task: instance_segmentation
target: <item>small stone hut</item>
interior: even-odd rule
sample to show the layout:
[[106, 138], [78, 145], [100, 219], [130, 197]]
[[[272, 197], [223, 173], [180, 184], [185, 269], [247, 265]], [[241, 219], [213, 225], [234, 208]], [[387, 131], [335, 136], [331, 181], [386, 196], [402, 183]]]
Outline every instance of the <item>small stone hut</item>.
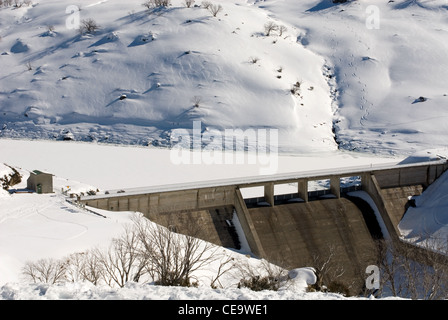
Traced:
[[48, 173], [43, 172], [38, 170], [35, 170], [30, 173], [30, 176], [27, 181], [27, 189], [34, 191], [39, 194], [53, 193], [53, 175]]

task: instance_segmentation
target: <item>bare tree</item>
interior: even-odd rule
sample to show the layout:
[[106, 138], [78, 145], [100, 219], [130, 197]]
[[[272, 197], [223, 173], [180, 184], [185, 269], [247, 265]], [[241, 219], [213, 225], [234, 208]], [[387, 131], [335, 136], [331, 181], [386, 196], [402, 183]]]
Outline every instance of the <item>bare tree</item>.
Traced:
[[26, 262], [22, 270], [22, 275], [24, 275], [27, 280], [31, 280], [35, 283], [42, 283], [53, 284], [65, 281], [65, 276], [66, 266], [65, 261], [57, 260], [50, 258], [48, 259], [40, 259], [35, 262]]
[[142, 246], [141, 254], [144, 256], [148, 270], [148, 274], [152, 274], [157, 284], [164, 285], [172, 285], [191, 286], [194, 279], [193, 273], [199, 270], [210, 264], [220, 257], [216, 254], [218, 247], [208, 242], [199, 239], [196, 236], [200, 229], [198, 225], [193, 222], [188, 226], [187, 230], [189, 234], [179, 234], [171, 231], [165, 227], [151, 222], [143, 218], [138, 218], [134, 220]]
[[277, 31], [279, 28], [279, 26], [273, 22], [271, 21], [269, 22], [267, 22], [264, 26], [265, 34], [266, 36], [270, 36], [272, 32]]
[[416, 299], [434, 300], [435, 299], [446, 299], [448, 296], [448, 270], [447, 257], [435, 251], [435, 241], [428, 242], [419, 247], [405, 243], [393, 243], [389, 241], [383, 241], [379, 243], [379, 262], [381, 274], [381, 291], [383, 294]]
[[83, 275], [83, 271], [85, 263], [85, 254], [86, 253], [83, 252], [79, 253], [74, 253], [70, 255], [69, 256], [66, 260], [66, 264], [65, 277], [67, 281], [76, 282], [85, 280]]
[[84, 260], [79, 271], [83, 280], [88, 281], [94, 284], [94, 285], [98, 285], [103, 277], [104, 272], [102, 263], [99, 255], [95, 254], [95, 250], [88, 250], [83, 257]]
[[401, 287], [401, 283], [395, 276], [399, 267], [398, 260], [393, 257], [394, 255], [390, 241], [382, 240], [377, 240], [376, 245], [378, 260], [379, 267], [381, 272], [380, 281], [380, 288], [379, 286], [380, 294], [386, 289], [390, 291], [393, 296], [399, 296], [402, 291]]
[[135, 216], [133, 226], [127, 228], [121, 237], [113, 239], [111, 245], [106, 249], [95, 248], [85, 252], [73, 254], [66, 258], [58, 260], [46, 259], [26, 263], [22, 273], [26, 279], [36, 282], [53, 284], [64, 281], [89, 281], [96, 285], [102, 282], [112, 287], [117, 285], [122, 288], [129, 281], [137, 282], [144, 278], [162, 285], [174, 285], [191, 286], [198, 280], [195, 274], [198, 270], [217, 265], [217, 274], [211, 280], [211, 286], [220, 285], [220, 278], [230, 270], [233, 259], [219, 251], [221, 247], [199, 239], [201, 227], [191, 220], [182, 223], [182, 231], [186, 234], [179, 234], [167, 228], [152, 222], [141, 216]]
[[286, 28], [284, 25], [280, 25], [282, 26], [279, 26], [278, 30], [279, 32], [279, 36], [282, 36], [284, 32], [288, 31], [287, 30], [287, 26]]
[[96, 255], [103, 270], [102, 274], [104, 281], [110, 285], [114, 283], [121, 287], [122, 287], [129, 281], [133, 281], [138, 282], [140, 278], [144, 273], [145, 261], [141, 259], [138, 234], [133, 230], [127, 227], [124, 234], [119, 238], [113, 239], [111, 245], [107, 251], [96, 250]]

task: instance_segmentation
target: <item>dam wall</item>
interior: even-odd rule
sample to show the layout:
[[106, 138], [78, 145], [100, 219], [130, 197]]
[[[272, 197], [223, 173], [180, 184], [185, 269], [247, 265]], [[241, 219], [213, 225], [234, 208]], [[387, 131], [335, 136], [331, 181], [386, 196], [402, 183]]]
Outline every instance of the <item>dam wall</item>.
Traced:
[[[125, 190], [111, 194], [86, 197], [79, 197], [78, 201], [88, 206], [111, 211], [135, 211], [143, 213], [145, 217], [177, 232], [187, 234], [189, 226], [193, 223], [201, 228], [201, 234], [197, 237], [221, 246], [238, 249], [238, 240], [231, 222], [236, 214], [252, 253], [256, 256], [288, 268], [293, 268], [318, 265], [320, 260], [333, 256], [332, 272], [337, 273], [343, 270], [342, 275], [338, 279], [347, 284], [357, 293], [362, 289], [366, 275], [365, 271], [367, 266], [375, 263], [375, 237], [370, 230], [370, 222], [365, 217], [365, 210], [345, 195], [346, 191], [341, 184], [344, 178], [357, 176], [360, 180], [360, 185], [356, 188], [366, 192], [372, 199], [380, 214], [389, 236], [393, 241], [399, 241], [398, 225], [408, 206], [410, 197], [418, 195], [448, 169], [446, 160], [433, 163], [424, 163], [383, 168], [366, 168], [340, 170], [336, 172], [316, 172], [214, 181], [187, 185], [164, 186], [135, 190]], [[297, 202], [279, 201], [280, 197], [274, 193], [276, 184], [297, 184], [297, 190], [288, 198], [299, 198]], [[309, 190], [309, 182], [326, 178], [329, 182], [329, 188], [323, 196], [316, 196]], [[249, 205], [251, 199], [244, 199], [241, 190], [249, 187], [263, 187], [264, 192], [261, 198]], [[262, 201], [263, 205], [256, 205]]]

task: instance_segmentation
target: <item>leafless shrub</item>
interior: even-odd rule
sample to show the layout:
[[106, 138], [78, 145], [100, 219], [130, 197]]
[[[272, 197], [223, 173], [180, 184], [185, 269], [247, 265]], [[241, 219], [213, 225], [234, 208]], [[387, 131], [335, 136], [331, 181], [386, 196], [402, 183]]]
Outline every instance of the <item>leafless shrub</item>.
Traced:
[[89, 18], [81, 21], [81, 22], [79, 30], [80, 34], [93, 34], [100, 28], [98, 24], [91, 18]]
[[238, 288], [248, 288], [254, 291], [271, 290], [276, 291], [287, 284], [290, 279], [288, 275], [288, 270], [271, 263], [266, 260], [262, 260], [260, 265], [257, 267], [247, 262], [248, 261], [235, 263], [235, 267], [239, 275], [240, 280], [238, 283]]
[[296, 95], [300, 95], [302, 82], [301, 81], [297, 81], [297, 82], [293, 84], [290, 90], [291, 94]]
[[207, 9], [208, 9], [211, 14], [212, 14], [214, 18], [215, 17], [223, 10], [223, 8], [220, 4], [218, 5], [214, 4], [210, 4]]
[[184, 0], [184, 3], [187, 8], [190, 8], [195, 2], [195, 0]]
[[85, 252], [70, 254], [66, 260], [66, 274], [65, 276], [67, 281], [75, 282], [80, 281], [88, 281], [96, 285], [100, 282], [103, 277], [103, 267], [100, 261], [100, 256], [96, 254], [96, 250], [90, 250]]
[[13, 4], [13, 0], [3, 0], [1, 4], [2, 5], [5, 7], [11, 6]]
[[277, 31], [279, 28], [279, 26], [273, 22], [271, 21], [269, 22], [267, 22], [264, 26], [265, 34], [266, 36], [270, 36], [272, 32]]
[[331, 285], [334, 284], [339, 283], [340, 278], [344, 275], [345, 271], [342, 265], [335, 262], [336, 251], [336, 247], [332, 244], [328, 244], [323, 252], [312, 252], [312, 261], [309, 262], [309, 265], [314, 268], [317, 279], [315, 284], [311, 285], [312, 289], [319, 291], [323, 291], [328, 290]]
[[227, 254], [222, 254], [220, 259], [218, 268], [215, 276], [211, 278], [211, 282], [210, 286], [215, 289], [219, 287], [223, 288], [223, 286], [220, 281], [220, 278], [225, 274], [231, 271], [234, 267], [234, 258], [226, 255]]
[[148, 0], [141, 4], [149, 10], [156, 8], [165, 7], [167, 7], [171, 4], [171, 0]]
[[83, 256], [84, 260], [80, 272], [83, 280], [88, 281], [96, 285], [100, 283], [101, 279], [103, 279], [103, 274], [104, 272], [100, 257], [96, 253], [95, 255], [95, 250], [90, 250]]
[[202, 97], [200, 96], [194, 96], [191, 101], [192, 101], [192, 102], [194, 106], [194, 107], [198, 108], [199, 107], [202, 100]]
[[203, 6], [203, 8], [208, 10], [209, 8], [212, 4], [211, 2], [206, 0], [207, 1], [202, 1], [201, 6], [202, 8]]
[[253, 64], [256, 64], [260, 59], [258, 57], [252, 56], [249, 58], [249, 62]]

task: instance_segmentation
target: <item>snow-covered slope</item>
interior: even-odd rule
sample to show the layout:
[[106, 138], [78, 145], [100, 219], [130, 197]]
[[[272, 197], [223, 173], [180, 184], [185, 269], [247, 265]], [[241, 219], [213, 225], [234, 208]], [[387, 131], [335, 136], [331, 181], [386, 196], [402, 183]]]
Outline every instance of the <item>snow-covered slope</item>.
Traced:
[[408, 0], [394, 1], [358, 0], [336, 5], [326, 0], [285, 1], [268, 0], [257, 2], [258, 6], [272, 12], [273, 16], [304, 30], [298, 39], [306, 48], [322, 56], [333, 70], [338, 91], [335, 127], [337, 138], [342, 148], [361, 150], [368, 152], [399, 152], [406, 153], [427, 148], [446, 146], [448, 111], [448, 88], [446, 80], [448, 76], [448, 9], [447, 2], [443, 0]]
[[[140, 0], [125, 1], [78, 0], [79, 12], [71, 12], [72, 1], [34, 0], [32, 6], [0, 8], [0, 61], [2, 68], [0, 79], [0, 135], [4, 137], [22, 137], [108, 141], [121, 143], [169, 145], [171, 130], [177, 128], [192, 129], [194, 120], [201, 120], [204, 130], [212, 128], [271, 128], [280, 129], [280, 150], [306, 152], [337, 149], [333, 132], [341, 148], [375, 152], [412, 152], [416, 150], [444, 146], [447, 127], [448, 88], [445, 80], [448, 76], [447, 39], [447, 6], [444, 0], [382, 1], [362, 0], [333, 5], [330, 0], [211, 1], [224, 7], [215, 17], [197, 1], [195, 7], [187, 8], [182, 0], [174, 0], [169, 8], [148, 15]], [[82, 35], [70, 27], [76, 13], [81, 20], [91, 18], [101, 27], [96, 33]], [[279, 30], [266, 37], [264, 26], [268, 21], [287, 28], [281, 36]], [[293, 84], [301, 82], [300, 96], [290, 94]]]
[[[2, 70], [0, 98], [0, 110], [2, 114], [2, 136], [108, 141], [121, 143], [156, 144], [169, 144], [170, 131], [175, 128], [192, 129], [194, 120], [201, 120], [204, 130], [211, 127], [218, 129], [274, 128], [280, 130], [280, 146], [285, 149], [324, 150], [336, 148], [332, 132], [332, 110], [328, 84], [324, 75], [324, 60], [297, 42], [298, 29], [289, 25], [283, 34], [274, 33], [269, 37], [265, 35], [264, 25], [272, 20], [266, 12], [242, 1], [218, 1], [224, 9], [215, 17], [203, 7], [186, 8], [180, 0], [173, 1], [169, 8], [149, 14], [142, 5], [143, 1], [81, 1], [80, 20], [92, 18], [101, 28], [94, 34], [80, 35], [77, 30], [67, 30], [66, 19], [72, 18], [65, 10], [73, 2], [42, 0], [29, 7], [0, 9], [0, 32], [3, 38], [0, 44]], [[291, 94], [291, 89], [297, 81], [301, 82], [300, 96]]]
[[422, 195], [415, 197], [415, 207], [409, 207], [406, 213], [398, 226], [404, 240], [420, 246], [444, 253], [448, 253], [448, 217], [447, 213], [448, 203], [448, 195], [447, 191], [448, 181], [448, 175], [446, 172], [436, 181], [425, 190]]

